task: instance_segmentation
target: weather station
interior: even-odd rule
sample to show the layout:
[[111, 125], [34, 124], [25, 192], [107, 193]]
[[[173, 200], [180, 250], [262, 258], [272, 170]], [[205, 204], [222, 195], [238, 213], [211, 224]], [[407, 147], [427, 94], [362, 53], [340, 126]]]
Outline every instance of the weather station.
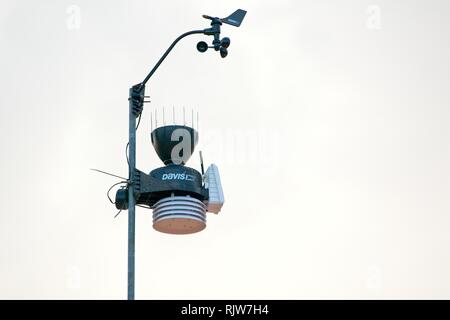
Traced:
[[[204, 172], [203, 157], [200, 151], [200, 160], [201, 172], [185, 165], [194, 151], [199, 139], [198, 124], [198, 116], [196, 131], [193, 113], [190, 127], [186, 123], [185, 118], [182, 124], [173, 123], [167, 126], [164, 120], [163, 125], [158, 127], [157, 113], [155, 112], [155, 125], [153, 130], [153, 116], [151, 122], [152, 129], [150, 136], [153, 147], [164, 166], [152, 170], [148, 174], [136, 168], [136, 132], [139, 125], [146, 100], [145, 87], [148, 81], [177, 43], [184, 37], [195, 34], [201, 34], [213, 37], [212, 46], [203, 41], [197, 42], [197, 50], [202, 53], [211, 48], [220, 53], [221, 58], [227, 57], [231, 40], [227, 37], [220, 38], [222, 24], [227, 24], [236, 27], [240, 26], [246, 14], [245, 10], [238, 9], [226, 18], [220, 18], [203, 15], [203, 18], [210, 20], [210, 27], [202, 30], [195, 30], [184, 33], [175, 39], [143, 81], [129, 88], [129, 137], [126, 149], [128, 168], [128, 179], [96, 169], [93, 170], [124, 179], [108, 189], [108, 196], [120, 212], [124, 210], [128, 210], [128, 299], [133, 301], [135, 294], [135, 211], [137, 206], [152, 210], [153, 214], [153, 228], [160, 232], [179, 235], [195, 233], [206, 229], [206, 212], [218, 214], [224, 203], [224, 197], [218, 167], [212, 163]], [[119, 186], [114, 201], [109, 197], [109, 193], [114, 186]]]

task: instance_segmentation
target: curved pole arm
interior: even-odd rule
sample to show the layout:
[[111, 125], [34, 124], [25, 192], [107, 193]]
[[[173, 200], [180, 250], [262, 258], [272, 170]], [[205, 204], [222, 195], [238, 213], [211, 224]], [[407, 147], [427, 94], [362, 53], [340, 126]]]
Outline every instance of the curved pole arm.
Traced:
[[167, 56], [177, 43], [183, 38], [189, 35], [196, 34], [203, 34], [206, 32], [203, 30], [194, 30], [185, 33], [176, 38], [169, 48], [166, 51], [153, 68], [150, 72], [141, 83], [141, 86], [145, 86], [145, 85], [157, 69]]

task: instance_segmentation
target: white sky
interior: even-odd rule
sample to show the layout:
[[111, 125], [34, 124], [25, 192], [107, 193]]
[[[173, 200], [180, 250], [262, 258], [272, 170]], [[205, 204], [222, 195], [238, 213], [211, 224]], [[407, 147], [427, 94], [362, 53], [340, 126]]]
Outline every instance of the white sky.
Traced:
[[[450, 214], [450, 146], [450, 51], [450, 5], [448, 1], [317, 0], [313, 1], [152, 1], [2, 1], [0, 9], [0, 122], [1, 156], [0, 275], [0, 298], [122, 299], [126, 297], [127, 217], [125, 212], [114, 220], [115, 208], [106, 200], [105, 191], [116, 179], [91, 172], [88, 168], [99, 168], [122, 175], [127, 173], [124, 148], [127, 140], [128, 88], [142, 79], [175, 37], [183, 32], [209, 26], [200, 14], [224, 16], [239, 8], [249, 11], [240, 29], [224, 25], [222, 35], [231, 37], [230, 55], [222, 60], [217, 52], [197, 53], [195, 44], [206, 36], [193, 36], [180, 42], [146, 87], [153, 103], [146, 105], [138, 136], [138, 168], [147, 172], [161, 165], [150, 143], [150, 110], [163, 107], [194, 108], [200, 112], [200, 146], [207, 164], [216, 162], [221, 173], [226, 202], [219, 216], [208, 215], [207, 229], [192, 236], [170, 236], [153, 231], [150, 211], [137, 209], [136, 252], [136, 297], [141, 299], [202, 298], [206, 299], [401, 298], [450, 298]], [[187, 165], [199, 169], [197, 153]]]

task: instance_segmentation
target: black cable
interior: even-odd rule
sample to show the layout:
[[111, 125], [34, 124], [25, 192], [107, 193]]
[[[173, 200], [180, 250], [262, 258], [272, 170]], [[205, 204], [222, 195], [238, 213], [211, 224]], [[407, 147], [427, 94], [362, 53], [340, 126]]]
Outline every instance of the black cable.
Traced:
[[115, 218], [123, 211], [121, 210], [117, 211], [119, 212], [113, 217]]
[[109, 200], [112, 204], [115, 204], [114, 200], [113, 202], [110, 196], [109, 195], [110, 191], [116, 186], [120, 184], [128, 184], [128, 182], [126, 181], [121, 181], [119, 182], [118, 182], [112, 185], [108, 190], [106, 194]]
[[[126, 157], [128, 166], [129, 168], [129, 161], [128, 152], [129, 146], [129, 142], [127, 142], [126, 147], [126, 151], [125, 149]], [[136, 126], [136, 130], [137, 130], [141, 121], [142, 111], [139, 115], [138, 121]]]
[[128, 168], [130, 164], [129, 163], [128, 151], [129, 147], [129, 142], [127, 142], [126, 147], [126, 151], [125, 149], [126, 157], [128, 166]]
[[122, 177], [108, 172], [101, 170], [92, 168], [91, 170], [90, 168], [90, 170], [98, 172], [111, 176], [125, 180], [127, 180], [127, 178]]
[[140, 114], [139, 113], [138, 121], [136, 127], [136, 131], [138, 129], [141, 119], [142, 114], [142, 110]]
[[146, 205], [137, 204], [135, 205], [143, 208], [150, 209], [151, 209], [151, 207]]

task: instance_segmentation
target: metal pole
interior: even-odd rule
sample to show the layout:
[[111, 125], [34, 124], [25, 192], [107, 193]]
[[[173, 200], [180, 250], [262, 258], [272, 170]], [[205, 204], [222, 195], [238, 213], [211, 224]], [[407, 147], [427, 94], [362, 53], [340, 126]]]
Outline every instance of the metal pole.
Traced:
[[[128, 300], [134, 300], [135, 292], [135, 203], [133, 179], [133, 172], [135, 171], [136, 161], [136, 117], [133, 112], [133, 103], [131, 99], [129, 101], [129, 176], [130, 184], [128, 188], [128, 264]], [[129, 96], [131, 97], [133, 88], [130, 88]]]
[[[134, 193], [133, 177], [136, 165], [136, 116], [142, 112], [142, 106], [144, 102], [144, 96], [139, 94], [144, 92], [145, 86], [147, 82], [157, 69], [173, 48], [181, 39], [189, 35], [196, 34], [210, 34], [205, 32], [208, 30], [193, 30], [185, 33], [176, 38], [157, 63], [146, 77], [143, 82], [131, 88], [129, 92], [129, 146], [128, 150], [129, 172], [128, 201], [128, 300], [134, 300], [135, 294], [135, 207], [136, 201]], [[157, 112], [155, 109], [155, 114], [156, 128], [157, 126]], [[133, 101], [133, 97], [139, 100], [139, 102]], [[132, 103], [138, 103], [138, 107]], [[136, 92], [140, 96], [136, 97]]]

